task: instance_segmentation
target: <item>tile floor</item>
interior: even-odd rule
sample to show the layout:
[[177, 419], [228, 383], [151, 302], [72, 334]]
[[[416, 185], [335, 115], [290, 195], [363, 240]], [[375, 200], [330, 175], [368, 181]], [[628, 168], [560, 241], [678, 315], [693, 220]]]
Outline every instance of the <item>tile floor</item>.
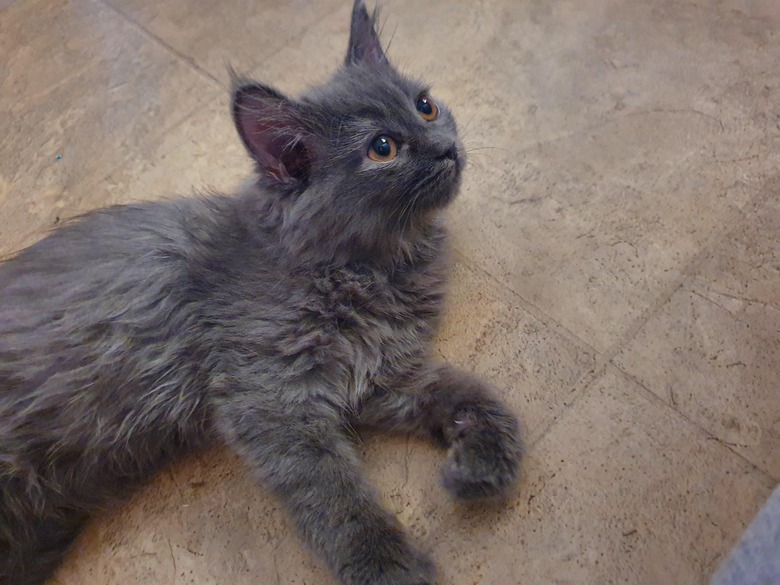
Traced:
[[[426, 444], [398, 438], [365, 441], [366, 466], [385, 501], [439, 564], [442, 584], [704, 584], [780, 477], [780, 16], [778, 0], [729, 0], [620, 2], [616, 0], [427, 0], [384, 0], [386, 31], [395, 33], [390, 55], [403, 69], [428, 77], [459, 117], [473, 155], [461, 196], [450, 213], [457, 251], [453, 296], [439, 346], [442, 355], [495, 381], [523, 417], [529, 450], [518, 497], [504, 509], [467, 509], [450, 502], [436, 483], [435, 469], [442, 455]], [[226, 63], [293, 93], [327, 76], [343, 58], [350, 0], [0, 0], [0, 254], [31, 243], [64, 218], [103, 205], [211, 188], [229, 191], [248, 173], [249, 165], [231, 126], [226, 103]], [[334, 583], [321, 564], [302, 549], [276, 502], [246, 478], [238, 460], [218, 450], [179, 463], [122, 508], [94, 521], [53, 582], [62, 585]]]

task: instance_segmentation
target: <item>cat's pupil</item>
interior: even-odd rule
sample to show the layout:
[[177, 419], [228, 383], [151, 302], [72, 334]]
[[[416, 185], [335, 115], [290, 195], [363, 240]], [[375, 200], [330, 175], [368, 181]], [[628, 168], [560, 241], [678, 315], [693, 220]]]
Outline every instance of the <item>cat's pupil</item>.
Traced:
[[384, 158], [389, 157], [392, 153], [392, 147], [387, 137], [381, 136], [375, 139], [372, 145], [374, 152], [379, 156]]
[[428, 99], [424, 97], [420, 97], [416, 103], [416, 107], [419, 112], [425, 115], [430, 115], [433, 113], [433, 109]]

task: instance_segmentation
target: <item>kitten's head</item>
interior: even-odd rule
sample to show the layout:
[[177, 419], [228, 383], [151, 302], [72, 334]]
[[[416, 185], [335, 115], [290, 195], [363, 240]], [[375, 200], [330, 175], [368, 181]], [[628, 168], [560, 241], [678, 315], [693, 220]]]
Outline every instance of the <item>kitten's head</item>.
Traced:
[[294, 101], [266, 85], [239, 80], [234, 83], [233, 114], [239, 134], [256, 163], [261, 182], [269, 191], [278, 193], [291, 202], [288, 222], [306, 222], [299, 230], [328, 229], [345, 233], [353, 240], [353, 246], [370, 245], [371, 233], [397, 231], [414, 224], [415, 220], [447, 205], [456, 196], [465, 155], [452, 114], [443, 103], [430, 95], [427, 86], [399, 74], [387, 60], [375, 28], [377, 11], [370, 17], [362, 0], [356, 0], [353, 10], [348, 51], [344, 64], [328, 83]]

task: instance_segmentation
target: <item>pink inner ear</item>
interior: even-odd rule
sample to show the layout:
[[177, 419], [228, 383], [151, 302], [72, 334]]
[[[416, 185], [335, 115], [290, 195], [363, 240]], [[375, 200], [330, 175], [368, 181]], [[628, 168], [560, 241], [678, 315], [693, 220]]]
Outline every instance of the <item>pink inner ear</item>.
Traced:
[[240, 133], [252, 155], [262, 167], [273, 167], [280, 163], [280, 159], [284, 144], [284, 139], [280, 134], [281, 130], [280, 125], [263, 119], [263, 113], [255, 108], [239, 106], [238, 123]]
[[375, 66], [385, 63], [385, 56], [378, 39], [375, 40], [368, 43], [363, 49], [364, 52], [363, 61]]
[[307, 179], [310, 160], [308, 149], [298, 138], [301, 130], [295, 119], [293, 106], [281, 95], [268, 93], [262, 88], [250, 87], [239, 91], [235, 97], [234, 107], [236, 124], [240, 135], [250, 153], [257, 162], [260, 170], [277, 182], [284, 182]]

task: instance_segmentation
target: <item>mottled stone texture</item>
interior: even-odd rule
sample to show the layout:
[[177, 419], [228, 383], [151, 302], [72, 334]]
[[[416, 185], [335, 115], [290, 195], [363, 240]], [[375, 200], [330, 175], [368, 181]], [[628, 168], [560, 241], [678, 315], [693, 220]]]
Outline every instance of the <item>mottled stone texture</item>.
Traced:
[[[530, 449], [518, 496], [501, 510], [456, 507], [436, 483], [441, 453], [412, 439], [367, 437], [363, 449], [369, 474], [389, 506], [440, 566], [442, 584], [705, 584], [780, 478], [780, 7], [776, 0], [681, 1], [387, 0], [383, 4], [391, 57], [404, 70], [426, 76], [458, 115], [471, 155], [462, 194], [450, 213], [458, 256], [448, 316], [438, 344], [442, 355], [494, 381], [523, 418]], [[105, 0], [4, 0], [0, 10], [0, 254], [34, 241], [66, 217], [104, 205], [208, 189], [231, 190], [251, 168], [230, 123], [225, 90], [226, 63], [292, 93], [328, 75], [344, 56], [350, 7], [349, 0]], [[94, 521], [54, 581], [60, 585], [333, 583], [331, 576], [299, 543], [282, 511], [263, 489], [252, 485], [234, 456], [216, 450], [181, 462], [122, 507]]]

